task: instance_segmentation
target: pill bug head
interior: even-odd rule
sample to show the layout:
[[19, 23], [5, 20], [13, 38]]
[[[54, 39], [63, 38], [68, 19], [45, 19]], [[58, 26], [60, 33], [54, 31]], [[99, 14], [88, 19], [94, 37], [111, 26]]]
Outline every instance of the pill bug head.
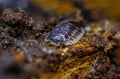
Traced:
[[45, 34], [45, 39], [51, 43], [52, 44], [57, 45], [64, 44], [62, 43], [66, 40], [65, 39], [64, 35], [58, 34], [54, 33], [56, 34], [52, 34], [48, 33], [49, 34]]
[[56, 43], [63, 42], [64, 42], [65, 39], [63, 35], [52, 35], [48, 38], [52, 41]]

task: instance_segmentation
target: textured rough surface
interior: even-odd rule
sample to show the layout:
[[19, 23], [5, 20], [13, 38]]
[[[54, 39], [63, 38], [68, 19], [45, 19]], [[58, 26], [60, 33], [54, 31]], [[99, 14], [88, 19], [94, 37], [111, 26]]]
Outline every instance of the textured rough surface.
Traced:
[[[60, 45], [58, 46], [49, 44], [48, 42], [45, 42], [44, 35], [45, 33], [59, 34], [65, 35], [71, 38], [74, 36], [67, 34], [70, 30], [73, 31], [77, 30], [79, 27], [75, 26], [68, 21], [70, 20], [65, 20], [66, 24], [61, 24], [61, 20], [57, 21], [56, 19], [52, 20], [47, 20], [47, 23], [41, 20], [44, 20], [42, 19], [35, 19], [31, 17], [23, 10], [21, 10], [15, 11], [11, 9], [7, 9], [5, 10], [4, 10], [2, 15], [0, 19], [0, 63], [0, 78], [3, 79], [49, 79], [87, 79], [91, 78], [96, 79], [119, 79], [119, 75], [117, 74], [115, 65], [110, 63], [112, 63], [111, 59], [112, 57], [111, 55], [116, 48], [117, 45], [115, 39], [113, 38], [114, 34], [114, 32], [109, 31], [105, 31], [103, 28], [98, 26], [99, 24], [94, 27], [88, 26], [91, 30], [92, 31], [86, 31], [86, 35], [85, 36], [81, 36], [79, 40], [71, 45]], [[80, 24], [79, 20], [74, 18], [75, 19], [73, 22], [79, 25], [81, 25]], [[102, 29], [97, 32], [96, 32], [95, 28], [100, 28]], [[56, 33], [56, 29], [60, 28], [58, 29], [61, 29]], [[74, 41], [66, 37], [64, 38], [72, 41]], [[80, 34], [84, 33], [79, 31]], [[73, 30], [72, 30], [68, 28], [73, 28]], [[17, 15], [20, 14], [20, 16]]]

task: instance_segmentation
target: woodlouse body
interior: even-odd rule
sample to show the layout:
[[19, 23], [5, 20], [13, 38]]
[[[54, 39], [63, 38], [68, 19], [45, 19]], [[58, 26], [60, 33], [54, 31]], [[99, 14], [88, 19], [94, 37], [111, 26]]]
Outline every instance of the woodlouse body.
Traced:
[[55, 26], [52, 30], [53, 31], [48, 32], [50, 33], [45, 34], [45, 38], [47, 41], [51, 41], [49, 42], [55, 45], [71, 45], [77, 43], [80, 39], [85, 33], [85, 30], [81, 27], [76, 26], [73, 24], [69, 22], [64, 22], [66, 23], [61, 23]]

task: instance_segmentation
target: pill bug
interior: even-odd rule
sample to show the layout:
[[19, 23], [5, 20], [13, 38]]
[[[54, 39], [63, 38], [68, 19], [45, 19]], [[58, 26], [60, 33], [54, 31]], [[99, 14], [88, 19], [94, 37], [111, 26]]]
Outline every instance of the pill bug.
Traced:
[[85, 30], [81, 27], [79, 27], [75, 25], [74, 24], [69, 22], [64, 22], [66, 23], [61, 23], [57, 25], [49, 32], [44, 35], [45, 39], [51, 43], [51, 44], [58, 45], [72, 45], [76, 43], [80, 40], [81, 36], [82, 38], [85, 33]]

